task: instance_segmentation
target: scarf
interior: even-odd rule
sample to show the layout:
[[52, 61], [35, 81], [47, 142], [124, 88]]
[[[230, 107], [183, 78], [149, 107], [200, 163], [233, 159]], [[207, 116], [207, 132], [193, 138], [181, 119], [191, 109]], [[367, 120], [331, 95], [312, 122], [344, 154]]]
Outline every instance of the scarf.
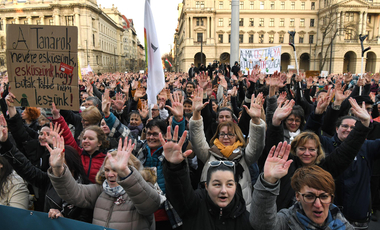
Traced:
[[346, 222], [348, 221], [343, 218], [341, 218], [342, 214], [339, 212], [333, 217], [331, 210], [331, 206], [333, 208], [336, 206], [332, 205], [331, 204], [330, 209], [328, 215], [328, 216], [325, 222], [325, 225], [321, 226], [316, 225], [316, 224], [309, 219], [305, 214], [300, 203], [297, 202], [294, 206], [295, 206], [295, 209], [297, 218], [306, 230], [345, 230], [347, 229], [345, 223]]
[[290, 140], [289, 145], [291, 143], [298, 134], [300, 134], [300, 129], [299, 129], [295, 132], [293, 132], [289, 131], [289, 137], [290, 135], [289, 142]]
[[218, 148], [223, 155], [224, 156], [227, 158], [231, 155], [233, 151], [239, 147], [243, 146], [243, 145], [239, 140], [234, 143], [233, 145], [229, 146], [225, 146], [216, 138], [214, 141], [214, 145]]
[[134, 137], [136, 137], [140, 136], [141, 133], [143, 128], [144, 128], [143, 123], [142, 123], [138, 126], [133, 126], [129, 124], [127, 126], [130, 130], [130, 131]]
[[119, 185], [119, 186], [113, 188], [112, 189], [109, 185], [107, 181], [106, 179], [103, 183], [103, 191], [108, 195], [115, 198], [118, 197], [119, 197], [126, 193], [122, 186]]

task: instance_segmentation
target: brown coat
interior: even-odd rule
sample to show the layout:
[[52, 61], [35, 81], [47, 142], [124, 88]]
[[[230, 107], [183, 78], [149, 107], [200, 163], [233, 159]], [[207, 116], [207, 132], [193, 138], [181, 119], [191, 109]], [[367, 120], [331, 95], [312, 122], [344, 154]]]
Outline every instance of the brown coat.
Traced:
[[144, 229], [155, 230], [155, 225], [153, 213], [160, 207], [160, 197], [152, 185], [144, 180], [141, 175], [136, 169], [132, 168], [132, 172], [124, 181], [118, 181], [118, 184], [122, 186], [126, 192], [123, 196], [125, 203], [118, 205], [115, 204], [116, 198], [110, 196], [103, 192], [102, 186], [98, 184], [84, 185], [76, 183], [72, 176], [67, 171], [67, 167], [65, 164], [65, 171], [61, 177], [56, 177], [52, 174], [51, 167], [47, 172], [55, 189], [60, 197], [69, 203], [82, 208], [94, 208], [93, 224], [115, 229]]

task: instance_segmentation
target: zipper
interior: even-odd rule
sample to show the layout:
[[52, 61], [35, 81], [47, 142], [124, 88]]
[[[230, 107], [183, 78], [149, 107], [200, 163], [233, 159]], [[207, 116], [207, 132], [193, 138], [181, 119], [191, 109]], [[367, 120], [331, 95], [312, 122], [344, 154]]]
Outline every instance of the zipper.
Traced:
[[90, 172], [92, 161], [92, 156], [91, 154], [90, 159], [88, 170], [87, 177], [90, 178]]
[[113, 209], [115, 205], [115, 204], [116, 203], [112, 202], [111, 208], [110, 208], [106, 222], [106, 226], [104, 227], [108, 228], [109, 227], [109, 223], [111, 215], [112, 215]]

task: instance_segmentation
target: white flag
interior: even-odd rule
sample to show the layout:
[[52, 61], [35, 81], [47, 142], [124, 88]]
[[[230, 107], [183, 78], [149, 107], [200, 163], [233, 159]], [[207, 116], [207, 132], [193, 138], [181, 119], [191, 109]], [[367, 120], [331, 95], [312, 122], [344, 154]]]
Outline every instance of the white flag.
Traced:
[[156, 29], [149, 1], [146, 0], [145, 5], [144, 35], [145, 39], [145, 52], [148, 72], [147, 89], [148, 101], [149, 105], [157, 104], [157, 95], [161, 92], [165, 85], [164, 73], [163, 70], [160, 50], [157, 37]]

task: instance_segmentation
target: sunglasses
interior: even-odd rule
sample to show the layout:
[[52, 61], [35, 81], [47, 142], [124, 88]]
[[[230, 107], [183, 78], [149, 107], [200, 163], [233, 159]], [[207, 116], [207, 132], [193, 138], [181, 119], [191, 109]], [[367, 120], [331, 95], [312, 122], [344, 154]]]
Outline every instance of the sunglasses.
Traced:
[[207, 163], [209, 164], [208, 165], [211, 167], [218, 167], [222, 164], [230, 168], [233, 168], [234, 172], [235, 175], [235, 162], [231, 161], [211, 161]]

